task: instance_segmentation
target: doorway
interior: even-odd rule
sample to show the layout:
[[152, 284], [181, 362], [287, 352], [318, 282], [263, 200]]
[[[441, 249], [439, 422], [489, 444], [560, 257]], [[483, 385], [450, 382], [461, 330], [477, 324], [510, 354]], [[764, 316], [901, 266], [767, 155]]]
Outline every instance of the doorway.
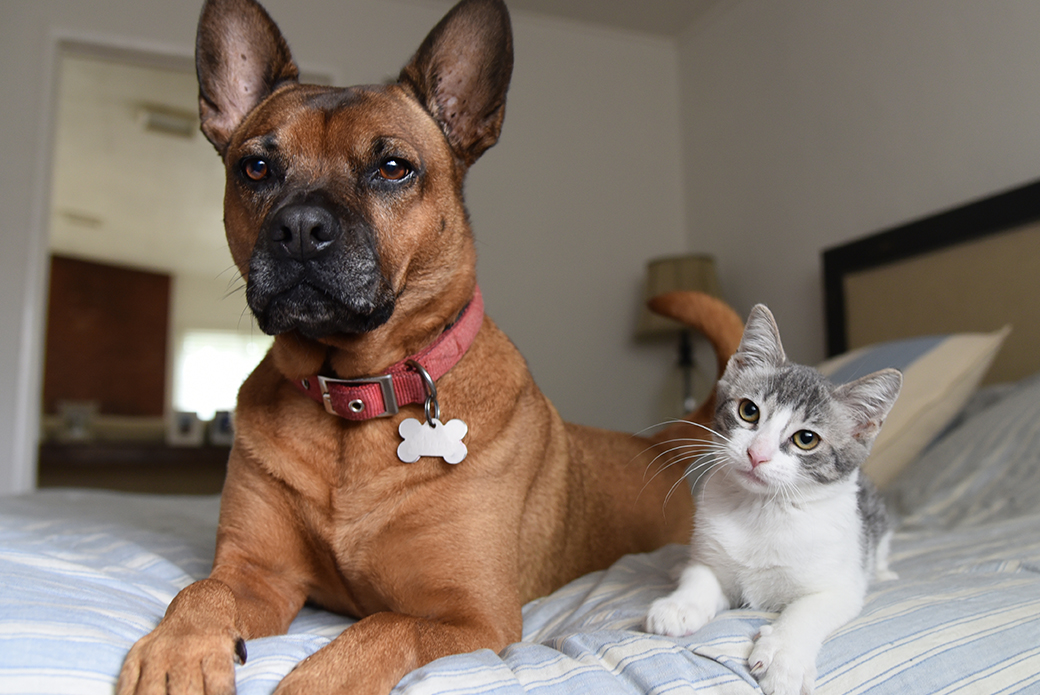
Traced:
[[[271, 340], [257, 329], [244, 302], [244, 285], [228, 253], [222, 225], [223, 163], [198, 129], [196, 81], [191, 61], [69, 43], [60, 50], [48, 238], [52, 276], [44, 373], [45, 393], [40, 442], [40, 484], [90, 484], [92, 466], [100, 486], [113, 487], [113, 480], [170, 467], [170, 457], [199, 461], [209, 449], [222, 477], [230, 417], [238, 384], [266, 352]], [[166, 469], [164, 480], [132, 487], [159, 492], [196, 491], [171, 483]], [[135, 388], [148, 389], [147, 398], [128, 398]], [[146, 364], [147, 374], [133, 374], [129, 365]], [[92, 357], [69, 372], [69, 362]], [[118, 462], [135, 467], [110, 471]], [[67, 476], [55, 476], [61, 461]], [[221, 364], [217, 380], [213, 376], [213, 364]]]

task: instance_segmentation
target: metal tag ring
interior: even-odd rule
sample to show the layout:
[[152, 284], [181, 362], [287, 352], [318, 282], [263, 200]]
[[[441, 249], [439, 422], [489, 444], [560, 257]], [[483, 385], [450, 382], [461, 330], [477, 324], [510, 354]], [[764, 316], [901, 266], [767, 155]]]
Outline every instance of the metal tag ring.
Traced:
[[437, 398], [437, 391], [435, 383], [428, 371], [417, 361], [413, 359], [406, 361], [406, 364], [414, 369], [420, 376], [423, 382], [424, 388], [428, 394], [424, 404], [425, 414], [427, 423], [433, 428], [433, 419], [440, 420], [440, 414], [439, 404]]

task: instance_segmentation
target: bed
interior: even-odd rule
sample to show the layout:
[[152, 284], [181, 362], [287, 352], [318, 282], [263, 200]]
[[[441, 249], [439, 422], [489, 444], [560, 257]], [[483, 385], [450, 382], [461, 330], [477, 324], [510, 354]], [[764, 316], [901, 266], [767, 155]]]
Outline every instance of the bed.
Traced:
[[[906, 371], [906, 387], [867, 465], [902, 518], [892, 546], [892, 566], [900, 578], [872, 585], [862, 615], [829, 638], [820, 653], [817, 693], [1040, 693], [1040, 339], [1029, 332], [1039, 319], [1036, 220], [1040, 220], [1040, 187], [1032, 186], [824, 252], [831, 358], [820, 367], [839, 381], [888, 363]], [[212, 558], [219, 498], [207, 496], [153, 496], [82, 490], [53, 490], [0, 499], [0, 693], [110, 693], [128, 647], [157, 623], [174, 594], [207, 572]], [[605, 571], [590, 574], [525, 607], [523, 640], [498, 654], [482, 651], [441, 659], [404, 677], [397, 693], [760, 693], [746, 663], [755, 633], [773, 615], [746, 610], [727, 611], [691, 637], [676, 639], [646, 634], [638, 628], [651, 601], [671, 590], [673, 574], [686, 563], [685, 548], [671, 545], [649, 554], [627, 556]], [[349, 627], [350, 619], [306, 607], [286, 635], [249, 641], [248, 662], [237, 670], [239, 694], [269, 693], [293, 665]], [[962, 324], [962, 308], [939, 309], [952, 284], [967, 283], [963, 271], [914, 270], [958, 248], [976, 261], [985, 254], [972, 244], [995, 240], [1013, 245], [1009, 257], [1026, 262], [990, 267], [990, 278], [972, 277], [968, 296], [1017, 283], [1014, 306], [980, 304], [972, 323]], [[901, 318], [902, 310], [923, 307], [929, 322]]]

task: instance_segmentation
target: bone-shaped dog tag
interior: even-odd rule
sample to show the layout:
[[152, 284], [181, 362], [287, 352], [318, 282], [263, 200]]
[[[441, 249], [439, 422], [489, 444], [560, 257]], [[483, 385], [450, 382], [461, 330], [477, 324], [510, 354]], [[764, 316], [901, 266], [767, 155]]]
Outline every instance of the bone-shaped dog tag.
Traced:
[[423, 457], [442, 457], [448, 464], [456, 464], [464, 460], [468, 452], [466, 446], [462, 441], [468, 430], [466, 423], [458, 419], [453, 419], [446, 423], [442, 423], [436, 418], [431, 418], [430, 423], [421, 423], [413, 418], [407, 418], [400, 423], [399, 432], [403, 439], [397, 450], [401, 462], [412, 463]]

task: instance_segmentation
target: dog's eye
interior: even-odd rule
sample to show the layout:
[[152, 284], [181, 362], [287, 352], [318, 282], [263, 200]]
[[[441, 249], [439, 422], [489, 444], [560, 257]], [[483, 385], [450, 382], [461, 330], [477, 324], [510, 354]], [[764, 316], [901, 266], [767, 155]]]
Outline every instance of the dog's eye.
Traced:
[[266, 178], [270, 172], [270, 168], [267, 161], [259, 157], [247, 157], [241, 164], [242, 170], [246, 177], [254, 181], [260, 181]]
[[378, 170], [378, 174], [382, 179], [390, 181], [400, 181], [405, 179], [412, 172], [412, 168], [410, 164], [404, 160], [396, 158], [388, 158], [382, 162]]

